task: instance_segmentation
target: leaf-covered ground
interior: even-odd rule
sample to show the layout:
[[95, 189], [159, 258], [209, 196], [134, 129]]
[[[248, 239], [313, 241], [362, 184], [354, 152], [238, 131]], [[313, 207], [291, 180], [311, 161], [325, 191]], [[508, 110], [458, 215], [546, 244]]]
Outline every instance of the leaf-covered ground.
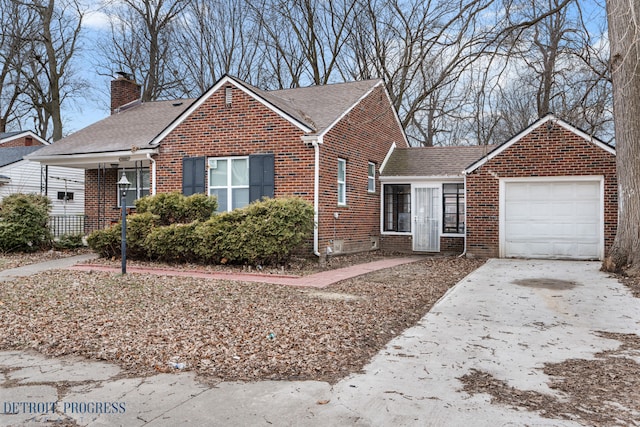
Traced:
[[53, 271], [12, 282], [0, 283], [0, 348], [34, 349], [51, 356], [71, 354], [117, 363], [130, 374], [147, 374], [172, 370], [171, 362], [180, 363], [206, 377], [228, 380], [287, 379], [310, 379], [334, 381], [352, 372], [359, 371], [391, 338], [418, 321], [449, 288], [483, 262], [478, 260], [436, 257], [372, 273], [319, 290], [263, 284], [151, 276], [69, 271]]
[[640, 425], [640, 365], [637, 360], [640, 350], [640, 339], [639, 335], [601, 332], [600, 336], [621, 341], [621, 345], [618, 349], [600, 352], [592, 360], [572, 359], [558, 363], [546, 364], [542, 371], [551, 377], [550, 387], [559, 391], [561, 397], [541, 393], [529, 390], [519, 390], [510, 386], [486, 372], [474, 371], [460, 378], [464, 385], [463, 390], [471, 394], [488, 393], [493, 403], [535, 411], [548, 418], [575, 421], [583, 425], [612, 426]]

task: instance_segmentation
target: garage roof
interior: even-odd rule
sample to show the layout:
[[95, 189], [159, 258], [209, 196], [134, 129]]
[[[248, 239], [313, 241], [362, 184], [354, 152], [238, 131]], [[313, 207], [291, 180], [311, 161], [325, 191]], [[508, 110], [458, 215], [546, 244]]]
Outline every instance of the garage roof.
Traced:
[[446, 146], [424, 147], [398, 148], [394, 150], [381, 172], [381, 176], [393, 177], [406, 176], [434, 177], [441, 176], [461, 176], [464, 169], [492, 151], [496, 147], [492, 145], [483, 145], [479, 146]]

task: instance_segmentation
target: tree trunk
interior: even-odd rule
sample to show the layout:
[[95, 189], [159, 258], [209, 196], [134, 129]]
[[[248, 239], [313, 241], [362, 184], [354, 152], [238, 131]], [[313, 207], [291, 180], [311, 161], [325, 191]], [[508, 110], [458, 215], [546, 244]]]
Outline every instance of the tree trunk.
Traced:
[[611, 71], [613, 88], [615, 136], [616, 140], [619, 214], [617, 233], [609, 254], [603, 265], [605, 271], [625, 272], [631, 275], [640, 274], [640, 119], [640, 31], [640, 3], [636, 0], [607, 0], [607, 10], [611, 58]]

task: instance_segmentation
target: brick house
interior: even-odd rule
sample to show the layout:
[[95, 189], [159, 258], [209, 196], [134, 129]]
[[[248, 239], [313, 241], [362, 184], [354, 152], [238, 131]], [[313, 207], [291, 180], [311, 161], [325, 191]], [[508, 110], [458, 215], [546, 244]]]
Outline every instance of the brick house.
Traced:
[[264, 196], [275, 197], [298, 196], [313, 204], [316, 212], [316, 228], [314, 234], [314, 250], [316, 254], [354, 252], [379, 248], [379, 217], [381, 196], [378, 184], [378, 170], [392, 146], [408, 147], [406, 137], [382, 81], [374, 80], [274, 91], [263, 91], [233, 77], [225, 76], [198, 99], [141, 103], [139, 86], [123, 75], [112, 81], [112, 115], [38, 151], [32, 158], [45, 164], [75, 167], [85, 169], [87, 231], [107, 226], [118, 219], [120, 209], [116, 183], [123, 172], [132, 184], [126, 199], [128, 208], [133, 207], [134, 200], [148, 194], [179, 191], [187, 195], [200, 192], [218, 196], [220, 211], [241, 207]]
[[405, 251], [465, 253], [472, 256], [499, 257], [603, 259], [615, 238], [617, 219], [617, 187], [615, 149], [550, 114], [499, 146], [475, 147], [435, 147], [395, 149], [381, 167], [380, 179], [382, 186], [381, 244], [383, 248]]

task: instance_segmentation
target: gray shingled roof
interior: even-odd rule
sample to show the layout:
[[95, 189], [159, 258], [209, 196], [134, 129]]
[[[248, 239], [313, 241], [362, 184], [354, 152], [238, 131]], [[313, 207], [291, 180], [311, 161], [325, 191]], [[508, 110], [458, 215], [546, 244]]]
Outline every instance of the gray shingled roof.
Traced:
[[462, 171], [467, 167], [487, 154], [495, 148], [495, 146], [450, 146], [442, 147], [438, 146], [436, 147], [425, 147], [403, 148], [395, 149], [387, 162], [383, 171], [382, 176], [419, 176], [423, 177], [430, 176], [453, 176], [462, 175]]
[[[97, 153], [130, 150], [133, 145], [139, 148], [148, 148], [150, 142], [179, 117], [195, 100], [186, 100], [150, 102], [131, 107], [117, 114], [112, 115], [69, 136], [43, 149], [37, 156]], [[294, 119], [318, 132], [323, 131], [382, 80], [372, 80], [272, 91], [264, 91], [232, 77], [228, 77], [237, 83]]]
[[24, 156], [38, 150], [46, 148], [42, 146], [11, 147], [2, 148], [0, 145], [0, 168], [16, 162], [23, 160]]
[[0, 141], [4, 139], [9, 138], [16, 135], [23, 133], [25, 131], [13, 131], [11, 132], [4, 132], [0, 133]]
[[39, 152], [37, 156], [47, 156], [63, 154], [79, 154], [107, 152], [129, 150], [134, 146], [141, 148], [147, 148], [150, 141], [160, 133], [191, 104], [194, 100], [172, 100], [170, 101], [157, 101], [140, 104], [108, 117], [80, 130], [49, 146], [45, 147]]
[[378, 80], [371, 80], [315, 86], [274, 91], [267, 91], [257, 90], [256, 93], [275, 106], [318, 132], [322, 132], [357, 102], [361, 98], [382, 81]]

